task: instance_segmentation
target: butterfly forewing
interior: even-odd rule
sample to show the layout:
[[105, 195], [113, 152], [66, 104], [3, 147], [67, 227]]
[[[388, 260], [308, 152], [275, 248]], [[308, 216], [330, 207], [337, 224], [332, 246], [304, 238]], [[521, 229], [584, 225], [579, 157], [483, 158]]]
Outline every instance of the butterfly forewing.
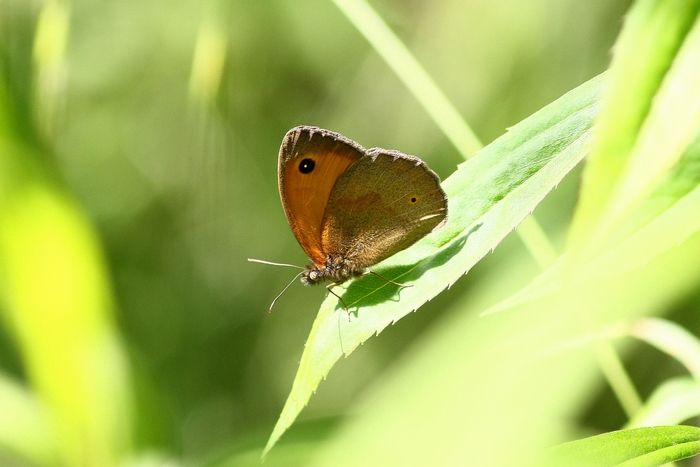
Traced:
[[365, 151], [361, 146], [336, 133], [313, 127], [296, 127], [287, 133], [280, 148], [278, 169], [279, 181], [279, 189], [285, 214], [293, 233], [304, 250], [316, 265], [325, 265], [325, 256], [321, 240], [323, 219], [331, 191], [339, 177], [354, 163], [363, 157]]

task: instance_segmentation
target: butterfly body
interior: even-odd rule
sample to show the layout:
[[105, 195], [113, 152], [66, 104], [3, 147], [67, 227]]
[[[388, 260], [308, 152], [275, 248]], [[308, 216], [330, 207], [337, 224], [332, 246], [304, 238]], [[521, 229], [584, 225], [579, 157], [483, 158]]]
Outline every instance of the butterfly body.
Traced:
[[280, 149], [278, 170], [280, 195], [286, 216], [296, 238], [313, 263], [301, 273], [301, 281], [308, 285], [328, 279], [337, 284], [365, 273], [368, 268], [404, 249], [445, 223], [447, 218], [447, 198], [440, 186], [438, 177], [419, 158], [396, 151], [377, 148], [366, 150], [358, 144], [336, 133], [314, 127], [302, 126], [289, 130]]
[[359, 276], [365, 273], [366, 267], [358, 264], [350, 258], [347, 258], [340, 254], [334, 256], [328, 255], [324, 264], [322, 265], [313, 264], [307, 267], [301, 274], [301, 281], [306, 285], [313, 285], [321, 282], [325, 280], [331, 280], [337, 284], [341, 283], [350, 278]]

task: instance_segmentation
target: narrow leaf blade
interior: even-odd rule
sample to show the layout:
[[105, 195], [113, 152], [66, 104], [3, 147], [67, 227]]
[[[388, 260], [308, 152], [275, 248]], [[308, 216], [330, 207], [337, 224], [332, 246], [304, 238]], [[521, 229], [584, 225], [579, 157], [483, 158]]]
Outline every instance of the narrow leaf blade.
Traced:
[[700, 428], [687, 426], [660, 426], [617, 431], [562, 444], [550, 449], [547, 466], [559, 466], [563, 465], [581, 467], [587, 466], [604, 467], [653, 467], [692, 456], [700, 452]]

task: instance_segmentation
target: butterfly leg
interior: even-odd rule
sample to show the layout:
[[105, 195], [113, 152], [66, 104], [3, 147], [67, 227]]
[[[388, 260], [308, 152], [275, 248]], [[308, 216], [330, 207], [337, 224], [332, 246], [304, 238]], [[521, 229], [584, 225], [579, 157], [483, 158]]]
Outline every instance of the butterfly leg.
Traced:
[[362, 274], [363, 275], [373, 274], [374, 275], [380, 278], [389, 283], [393, 284], [402, 288], [412, 287], [414, 285], [410, 284], [405, 284], [399, 283], [385, 277], [380, 274], [370, 270]]
[[348, 308], [343, 298], [331, 290], [332, 287], [342, 284], [342, 282], [334, 282], [326, 286], [326, 288], [328, 291], [339, 299], [343, 305], [348, 317], [348, 321], [350, 321], [350, 313]]
[[334, 282], [326, 286], [326, 289], [332, 294], [338, 298], [341, 302], [342, 303], [345, 310], [348, 311], [348, 308], [343, 298], [331, 290], [332, 287], [336, 286], [341, 284], [343, 282]]

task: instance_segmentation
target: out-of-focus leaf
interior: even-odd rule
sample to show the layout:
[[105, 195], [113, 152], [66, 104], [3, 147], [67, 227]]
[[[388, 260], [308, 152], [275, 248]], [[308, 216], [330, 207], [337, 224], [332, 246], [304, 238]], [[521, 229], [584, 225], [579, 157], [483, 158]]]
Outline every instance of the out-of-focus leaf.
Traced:
[[700, 342], [697, 337], [686, 329], [677, 324], [670, 321], [658, 318], [644, 318], [635, 322], [629, 330], [629, 334], [646, 342], [673, 357], [686, 367], [689, 372], [696, 378], [700, 377]]
[[77, 205], [53, 182], [42, 164], [43, 158], [37, 144], [28, 137], [19, 134], [14, 126], [13, 111], [4, 88], [0, 83], [0, 161], [0, 313], [22, 356], [31, 387], [44, 408], [61, 462], [67, 465], [98, 465], [107, 467], [115, 465], [130, 448], [132, 407], [129, 371], [125, 353], [118, 338], [113, 315], [113, 297], [100, 245], [95, 230]]
[[42, 404], [26, 389], [5, 375], [0, 375], [0, 428], [0, 445], [3, 449], [11, 452], [37, 465], [48, 466], [58, 465], [59, 456], [55, 440], [50, 428], [49, 418]]
[[[622, 238], [619, 243], [596, 258], [590, 258], [570, 280], [577, 284], [583, 284], [603, 278], [612, 279], [636, 269], [650, 262], [655, 258], [682, 243], [700, 230], [700, 216], [695, 215], [700, 209], [700, 138], [690, 146], [674, 169], [620, 230], [617, 236]], [[495, 313], [556, 292], [563, 284], [564, 265], [567, 260], [566, 254], [553, 266], [539, 275], [528, 285], [511, 296], [490, 307], [484, 314]]]
[[614, 57], [604, 93], [604, 102], [598, 122], [596, 141], [584, 169], [580, 197], [569, 234], [569, 244], [575, 249], [577, 258], [588, 247], [597, 248], [597, 232], [600, 220], [609, 207], [612, 197], [628, 162], [630, 154], [660, 86], [694, 22], [700, 7], [700, 1], [673, 0], [669, 1], [641, 0], [634, 4], [626, 18], [624, 27], [614, 47]]
[[669, 172], [677, 163], [700, 132], [700, 90], [696, 84], [700, 81], [700, 16], [688, 34], [672, 65], [654, 98], [649, 114], [644, 123], [631, 153], [629, 163], [622, 175], [607, 217], [603, 222], [613, 224], [648, 197]]
[[627, 427], [632, 428], [677, 424], [694, 417], [700, 416], [700, 381], [687, 377], [682, 377], [664, 381], [652, 394], [638, 413], [627, 423]]
[[[477, 318], [484, 306], [496, 300], [529, 269], [523, 257], [515, 258], [494, 268], [487, 280], [480, 281], [437, 323], [413, 344], [409, 352], [371, 385], [352, 409], [354, 415], [339, 426], [316, 460], [314, 466], [392, 465], [469, 465], [475, 467], [530, 465], [528, 458], [535, 451], [568, 440], [583, 437], [575, 421], [582, 407], [591, 406], [591, 396], [604, 384], [590, 344], [567, 346], [590, 332], [579, 307], [599, 319], [599, 326], [620, 322], [621, 315], [641, 316], [669, 308], [683, 294], [696, 291], [700, 272], [700, 239], [699, 235], [622, 280], [601, 281], [596, 289], [583, 286], [571, 297], [561, 294], [521, 306], [512, 312]], [[677, 280], [663, 287], [655, 286], [667, 276], [669, 270], [685, 271]], [[619, 343], [621, 348], [634, 341], [626, 339]], [[508, 449], [503, 446], [503, 439], [508, 440]]]

